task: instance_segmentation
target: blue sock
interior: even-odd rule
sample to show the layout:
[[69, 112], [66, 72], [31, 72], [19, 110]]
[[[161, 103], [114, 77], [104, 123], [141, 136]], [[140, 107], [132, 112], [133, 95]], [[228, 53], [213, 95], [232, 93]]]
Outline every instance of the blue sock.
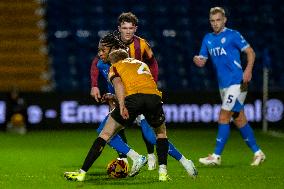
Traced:
[[[117, 151], [126, 155], [130, 150], [130, 147], [124, 142], [120, 136], [116, 134], [112, 138], [108, 143], [108, 145], [115, 149]], [[106, 122], [108, 118], [108, 116], [106, 116], [106, 118], [102, 121], [100, 125], [96, 131], [99, 133], [101, 132], [104, 127]]]
[[140, 123], [140, 125], [142, 129], [143, 134], [147, 141], [154, 145], [156, 145], [156, 137], [155, 133], [151, 127], [146, 120], [147, 119], [142, 119]]
[[175, 147], [170, 141], [168, 141], [169, 147], [168, 154], [174, 158], [179, 161], [181, 159], [182, 155]]
[[130, 150], [130, 147], [124, 142], [120, 136], [116, 134], [116, 135], [112, 137], [112, 138], [108, 143], [109, 145], [117, 151], [126, 155]]
[[230, 125], [228, 124], [219, 124], [218, 128], [218, 132], [216, 140], [216, 144], [214, 153], [217, 155], [221, 155], [222, 152], [229, 137], [230, 131]]
[[260, 149], [258, 145], [257, 146], [253, 131], [249, 124], [247, 123], [245, 126], [239, 129], [242, 137], [245, 141], [248, 146], [254, 153], [258, 151]]

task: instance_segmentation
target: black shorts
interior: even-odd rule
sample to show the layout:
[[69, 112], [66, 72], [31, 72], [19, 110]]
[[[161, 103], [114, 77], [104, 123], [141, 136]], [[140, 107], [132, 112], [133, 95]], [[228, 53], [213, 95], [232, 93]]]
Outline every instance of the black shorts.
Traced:
[[124, 126], [131, 126], [138, 115], [143, 114], [150, 125], [151, 126], [155, 128], [160, 126], [165, 120], [165, 116], [163, 111], [161, 97], [157, 95], [151, 94], [143, 94], [137, 93], [139, 94], [134, 94], [126, 97], [125, 100], [125, 105], [128, 110], [129, 115], [129, 119], [123, 119], [120, 113], [119, 107], [116, 107], [111, 113], [112, 118], [119, 123]]

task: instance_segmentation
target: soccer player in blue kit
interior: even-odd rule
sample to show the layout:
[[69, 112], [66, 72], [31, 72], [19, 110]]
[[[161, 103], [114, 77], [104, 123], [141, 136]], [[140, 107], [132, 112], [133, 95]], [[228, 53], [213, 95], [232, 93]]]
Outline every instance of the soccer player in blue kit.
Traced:
[[[229, 137], [230, 129], [229, 125], [232, 117], [234, 123], [238, 128], [243, 139], [254, 154], [253, 160], [251, 164], [253, 166], [257, 166], [264, 161], [266, 157], [257, 144], [253, 131], [248, 122], [244, 113], [244, 101], [246, 97], [248, 85], [252, 77], [252, 71], [255, 59], [255, 54], [252, 48], [238, 31], [227, 28], [225, 26], [227, 20], [224, 9], [221, 7], [215, 7], [210, 9], [209, 18], [210, 23], [214, 33], [208, 33], [203, 39], [201, 48], [198, 56], [194, 56], [193, 61], [198, 67], [203, 67], [205, 64], [209, 56], [216, 70], [221, 98], [222, 100], [222, 104], [218, 122], [218, 131], [214, 153], [204, 158], [200, 158], [199, 162], [204, 165], [221, 165], [221, 154]], [[247, 64], [243, 72], [240, 58], [240, 52], [245, 52], [247, 59]]]
[[[100, 72], [107, 81], [108, 79], [108, 74], [110, 66], [108, 59], [109, 54], [112, 50], [120, 48], [125, 48], [124, 45], [114, 33], [109, 33], [104, 37], [100, 40], [98, 53], [99, 59], [97, 65]], [[139, 173], [140, 168], [147, 162], [146, 157], [140, 155], [132, 149], [122, 140], [120, 136], [116, 134], [111, 139], [108, 143], [109, 145], [119, 152], [125, 154], [133, 160], [133, 164], [129, 176], [134, 176]], [[95, 146], [93, 145], [89, 151], [82, 166], [80, 170], [76, 172], [65, 172], [64, 175], [68, 180], [84, 181], [86, 173], [92, 165], [96, 158], [95, 153]], [[184, 157], [175, 147], [169, 140], [168, 143], [168, 154], [170, 155], [182, 164], [189, 176], [195, 178], [198, 173], [192, 161]], [[151, 144], [156, 145], [156, 136], [153, 130], [150, 126], [145, 119], [142, 119], [140, 125], [145, 136], [145, 137]], [[110, 105], [111, 109], [116, 106], [112, 103], [113, 101], [110, 94], [108, 94], [103, 96], [103, 100], [108, 101]], [[109, 116], [108, 114], [102, 122], [97, 130], [99, 134], [103, 129]], [[108, 91], [114, 93], [114, 89], [112, 85], [108, 82]]]

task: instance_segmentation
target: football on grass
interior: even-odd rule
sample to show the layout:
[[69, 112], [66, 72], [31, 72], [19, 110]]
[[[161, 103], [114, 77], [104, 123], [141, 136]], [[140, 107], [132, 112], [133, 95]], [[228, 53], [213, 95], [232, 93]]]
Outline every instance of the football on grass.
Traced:
[[110, 177], [115, 178], [123, 178], [127, 177], [129, 168], [127, 163], [121, 159], [115, 159], [113, 160], [108, 164], [107, 169], [107, 173]]

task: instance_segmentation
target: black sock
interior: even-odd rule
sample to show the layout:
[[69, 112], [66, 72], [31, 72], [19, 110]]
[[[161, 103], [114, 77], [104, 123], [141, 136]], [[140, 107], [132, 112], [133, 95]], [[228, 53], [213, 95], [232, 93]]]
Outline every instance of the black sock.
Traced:
[[154, 153], [154, 145], [149, 142], [145, 137], [142, 131], [142, 135], [144, 142], [145, 142], [148, 154], [150, 154]]
[[167, 165], [167, 161], [168, 149], [168, 139], [166, 138], [158, 138], [157, 140], [157, 144], [156, 148], [157, 152], [158, 160], [159, 165], [163, 165], [161, 164]]
[[[125, 129], [123, 129], [119, 131], [118, 134], [127, 145], [127, 140], [125, 134]], [[119, 156], [119, 158], [127, 158], [127, 155], [119, 152], [117, 152]]]
[[106, 141], [100, 137], [98, 137], [94, 142], [86, 157], [83, 165], [81, 169], [87, 172], [94, 162], [100, 155], [103, 150], [106, 143]]

